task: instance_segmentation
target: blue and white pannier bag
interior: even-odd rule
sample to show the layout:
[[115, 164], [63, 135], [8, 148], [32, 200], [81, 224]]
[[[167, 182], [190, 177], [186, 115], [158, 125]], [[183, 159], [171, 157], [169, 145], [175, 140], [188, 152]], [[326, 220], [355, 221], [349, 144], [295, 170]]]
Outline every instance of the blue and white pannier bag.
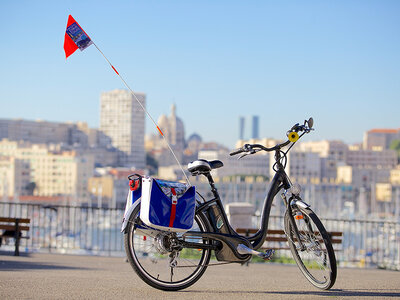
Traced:
[[191, 229], [193, 225], [195, 212], [195, 186], [189, 186], [183, 183], [161, 180], [148, 177], [142, 177], [141, 188], [142, 192], [141, 199], [140, 218], [146, 225], [161, 230], [175, 232], [185, 232]]

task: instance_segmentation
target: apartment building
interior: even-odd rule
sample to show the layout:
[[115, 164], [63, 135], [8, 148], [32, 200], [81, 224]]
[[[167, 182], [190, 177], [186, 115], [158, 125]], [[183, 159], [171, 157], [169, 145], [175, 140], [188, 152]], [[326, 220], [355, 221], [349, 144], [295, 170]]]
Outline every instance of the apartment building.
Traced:
[[238, 159], [238, 157], [230, 156], [228, 152], [221, 150], [200, 150], [198, 156], [198, 157], [203, 159], [210, 160], [220, 160], [224, 163], [223, 167], [216, 169], [212, 171], [213, 176], [218, 177], [224, 177], [237, 175], [248, 176], [259, 176], [270, 177], [270, 157], [269, 153], [265, 152], [263, 153], [261, 152], [255, 155], [249, 155], [242, 159]]
[[[96, 168], [96, 176], [89, 178], [88, 185], [88, 191], [91, 196], [91, 204], [95, 206], [111, 207], [115, 208], [116, 207], [123, 208], [126, 203], [126, 198], [128, 194], [129, 190], [129, 183], [128, 176], [132, 174], [138, 172], [132, 170], [128, 168]], [[138, 171], [142, 175], [141, 171]]]
[[400, 186], [400, 166], [399, 164], [396, 168], [391, 170], [390, 173], [390, 182], [391, 184]]
[[396, 167], [398, 162], [397, 157], [396, 151], [388, 149], [376, 148], [372, 150], [362, 149], [358, 146], [350, 146], [347, 155], [346, 160], [346, 164], [351, 166], [367, 168], [371, 168], [392, 169]]
[[[3, 159], [11, 161], [14, 160], [14, 169], [18, 170], [15, 166], [19, 165], [19, 175], [15, 177], [14, 186], [22, 185], [22, 187], [31, 182], [34, 183], [33, 195], [38, 196], [49, 196], [70, 195], [81, 201], [85, 201], [88, 197], [87, 188], [88, 178], [92, 176], [94, 165], [94, 160], [92, 155], [80, 154], [74, 151], [62, 151], [55, 149], [51, 150], [48, 145], [40, 144], [32, 144], [25, 142], [19, 142], [3, 139], [0, 143], [0, 155]], [[13, 165], [9, 164], [9, 173]], [[15, 196], [15, 191], [19, 189], [14, 189], [13, 195]], [[17, 164], [15, 162], [21, 162]]]
[[296, 151], [317, 153], [321, 160], [320, 164], [321, 170], [321, 181], [326, 182], [330, 182], [336, 179], [337, 173], [337, 167], [346, 161], [347, 154], [348, 150], [348, 145], [340, 141], [332, 141], [325, 140], [321, 141], [303, 142], [296, 146]]
[[[321, 164], [323, 161], [318, 153], [313, 152], [295, 151], [291, 150], [288, 155], [288, 164], [286, 169], [292, 181], [302, 184], [308, 183], [312, 183], [316, 184], [320, 183], [322, 175], [321, 172]], [[273, 159], [273, 156], [270, 157]]]
[[378, 149], [376, 148], [385, 149], [389, 149], [390, 146], [393, 140], [400, 139], [400, 129], [372, 129], [364, 133], [363, 144], [363, 149], [367, 150]]
[[14, 197], [14, 195], [22, 196], [30, 194], [30, 169], [29, 162], [12, 157], [0, 155], [0, 195], [7, 200], [10, 197]]
[[342, 183], [351, 185], [355, 187], [365, 187], [370, 188], [372, 183], [380, 182], [381, 183], [386, 183], [390, 181], [390, 177], [391, 171], [390, 169], [380, 169], [373, 167], [363, 167], [357, 166], [343, 165], [338, 167], [337, 176], [337, 183]]
[[[17, 141], [27, 141], [36, 144], [64, 144], [71, 145], [75, 144], [88, 145], [89, 140], [87, 134], [90, 130], [85, 122], [71, 123], [50, 122], [39, 120], [36, 121], [19, 119], [0, 119], [0, 140], [4, 138]], [[83, 132], [87, 130], [87, 133]]]

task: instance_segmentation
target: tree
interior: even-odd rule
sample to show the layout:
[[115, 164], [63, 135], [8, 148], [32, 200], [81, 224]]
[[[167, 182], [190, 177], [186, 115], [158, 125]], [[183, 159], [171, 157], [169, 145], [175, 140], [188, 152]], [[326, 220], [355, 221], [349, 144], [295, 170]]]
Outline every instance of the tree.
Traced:
[[398, 157], [398, 161], [400, 164], [400, 140], [394, 140], [391, 142], [390, 149], [391, 149], [395, 150], [397, 153]]
[[28, 195], [32, 196], [34, 193], [35, 188], [36, 190], [36, 184], [35, 182], [31, 182], [27, 184], [25, 188], [27, 192], [27, 196]]

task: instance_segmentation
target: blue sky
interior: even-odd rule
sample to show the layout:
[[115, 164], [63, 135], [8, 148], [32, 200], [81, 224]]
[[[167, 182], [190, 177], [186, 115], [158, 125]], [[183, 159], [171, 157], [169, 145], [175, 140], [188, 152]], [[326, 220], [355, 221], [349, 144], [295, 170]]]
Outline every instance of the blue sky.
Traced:
[[[220, 142], [232, 148], [238, 136], [238, 117], [258, 115], [260, 119], [260, 134], [264, 137], [282, 138], [292, 124], [314, 116], [316, 131], [309, 135], [310, 140], [337, 139], [350, 143], [361, 141], [363, 132], [372, 128], [400, 128], [400, 1], [0, 1], [1, 62], [0, 77], [0, 118], [42, 119], [52, 121], [86, 121], [92, 127], [99, 126], [99, 96], [100, 92], [125, 87], [93, 45], [83, 52], [78, 51], [66, 61], [63, 50], [64, 35], [68, 14], [72, 15], [110, 60], [133, 89], [147, 94], [147, 109], [156, 120], [160, 114], [168, 114], [172, 103], [177, 104], [177, 113], [184, 122], [187, 136], [195, 132], [201, 135], [204, 140]], [[152, 124], [147, 121], [147, 132], [156, 132]]]

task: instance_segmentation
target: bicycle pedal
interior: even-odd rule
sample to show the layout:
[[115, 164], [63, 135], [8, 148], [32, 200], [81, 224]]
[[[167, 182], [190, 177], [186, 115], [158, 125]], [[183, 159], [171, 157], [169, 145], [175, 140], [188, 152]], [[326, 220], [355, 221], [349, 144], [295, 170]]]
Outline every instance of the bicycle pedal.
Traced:
[[263, 259], [266, 260], [270, 260], [275, 253], [275, 250], [271, 249], [268, 249], [263, 253], [264, 255]]
[[242, 244], [240, 244], [237, 246], [237, 250], [239, 254], [250, 254], [255, 255], [265, 260], [270, 260], [275, 252], [275, 250], [271, 249], [269, 249], [264, 252], [260, 252], [252, 249]]

